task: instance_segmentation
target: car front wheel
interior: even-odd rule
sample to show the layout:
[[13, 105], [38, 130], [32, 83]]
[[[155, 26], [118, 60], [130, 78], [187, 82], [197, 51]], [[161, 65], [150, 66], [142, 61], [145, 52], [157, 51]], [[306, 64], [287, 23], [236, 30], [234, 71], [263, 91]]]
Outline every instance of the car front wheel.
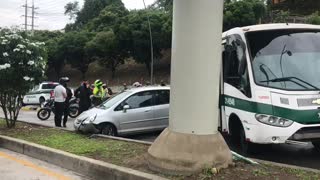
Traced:
[[109, 136], [117, 136], [117, 131], [115, 127], [111, 124], [107, 124], [103, 125], [103, 126], [101, 130], [101, 134]]

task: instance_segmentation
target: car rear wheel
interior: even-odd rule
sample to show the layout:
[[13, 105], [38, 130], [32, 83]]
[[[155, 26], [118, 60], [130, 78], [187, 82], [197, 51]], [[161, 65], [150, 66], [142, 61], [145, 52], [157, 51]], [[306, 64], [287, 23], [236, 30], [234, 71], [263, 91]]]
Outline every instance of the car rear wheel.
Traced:
[[39, 100], [40, 105], [41, 105], [45, 102], [45, 98], [44, 97], [40, 97]]
[[101, 130], [101, 134], [109, 136], [117, 136], [117, 131], [115, 127], [111, 124], [107, 124], [103, 125], [103, 126]]

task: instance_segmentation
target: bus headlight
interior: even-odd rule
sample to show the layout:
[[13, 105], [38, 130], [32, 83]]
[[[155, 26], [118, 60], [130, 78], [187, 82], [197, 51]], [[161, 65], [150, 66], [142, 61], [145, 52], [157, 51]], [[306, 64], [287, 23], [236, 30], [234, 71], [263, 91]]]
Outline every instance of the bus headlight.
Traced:
[[293, 123], [293, 121], [286, 119], [278, 117], [268, 115], [260, 114], [256, 114], [255, 116], [256, 120], [260, 121], [259, 122], [273, 126], [282, 127], [288, 127], [292, 125]]

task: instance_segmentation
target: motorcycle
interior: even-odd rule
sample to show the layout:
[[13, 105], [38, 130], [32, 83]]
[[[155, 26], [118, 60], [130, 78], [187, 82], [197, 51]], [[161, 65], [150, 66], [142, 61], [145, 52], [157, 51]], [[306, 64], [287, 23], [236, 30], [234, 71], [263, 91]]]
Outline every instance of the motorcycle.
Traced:
[[[37, 113], [37, 117], [41, 120], [43, 121], [49, 119], [51, 112], [54, 113], [55, 113], [54, 100], [52, 99], [48, 99], [50, 100], [45, 101]], [[72, 118], [76, 118], [79, 114], [79, 105], [77, 100], [74, 96], [69, 102], [69, 112], [68, 116]]]

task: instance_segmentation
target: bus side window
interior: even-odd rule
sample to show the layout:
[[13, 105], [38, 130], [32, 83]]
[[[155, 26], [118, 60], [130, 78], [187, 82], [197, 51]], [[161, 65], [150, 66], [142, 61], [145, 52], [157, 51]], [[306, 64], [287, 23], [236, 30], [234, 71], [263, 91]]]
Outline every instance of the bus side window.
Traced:
[[224, 50], [222, 55], [223, 57], [223, 81], [237, 88], [238, 89], [244, 94], [249, 97], [251, 97], [251, 94], [249, 80], [248, 71], [247, 67], [243, 74], [239, 74], [238, 70], [240, 65], [240, 59], [243, 54], [239, 54], [244, 52], [243, 48], [236, 41], [242, 40], [241, 39], [241, 37], [235, 37], [235, 35], [233, 35], [228, 37], [227, 43], [225, 45]]

